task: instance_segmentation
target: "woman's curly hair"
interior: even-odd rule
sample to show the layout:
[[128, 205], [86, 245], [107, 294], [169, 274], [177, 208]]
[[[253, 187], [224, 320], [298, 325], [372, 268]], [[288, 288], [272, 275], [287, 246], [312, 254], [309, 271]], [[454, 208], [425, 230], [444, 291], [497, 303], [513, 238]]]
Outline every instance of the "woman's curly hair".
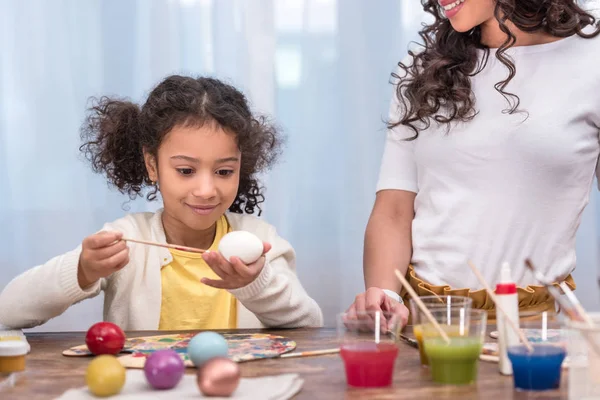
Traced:
[[237, 195], [229, 210], [233, 212], [253, 214], [256, 208], [260, 216], [260, 205], [264, 200], [263, 189], [255, 175], [272, 167], [279, 155], [283, 142], [281, 132], [264, 117], [252, 115], [245, 96], [235, 88], [216, 79], [203, 77], [194, 78], [175, 75], [168, 77], [153, 89], [142, 107], [125, 100], [104, 97], [94, 100], [81, 131], [81, 137], [84, 143], [80, 149], [91, 163], [94, 172], [106, 174], [108, 179], [121, 193], [128, 194], [131, 199], [142, 196], [146, 187], [153, 187], [146, 196], [149, 201], [156, 199], [157, 187], [153, 186], [146, 169], [143, 153], [144, 149], [156, 158], [159, 146], [167, 133], [177, 126], [192, 126], [199, 127], [206, 123], [216, 123], [225, 130], [234, 133], [241, 153], [240, 181]]
[[[396, 94], [402, 108], [402, 117], [396, 121], [388, 121], [388, 129], [403, 125], [411, 129], [415, 134], [410, 140], [416, 139], [421, 131], [429, 128], [432, 120], [439, 124], [449, 124], [454, 120], [465, 122], [473, 119], [477, 113], [475, 109], [475, 100], [471, 86], [471, 78], [484, 68], [490, 55], [490, 49], [481, 42], [481, 26], [476, 27], [469, 31], [462, 33], [454, 30], [446, 16], [438, 0], [422, 0], [423, 9], [436, 19], [432, 24], [424, 26], [419, 35], [423, 41], [421, 51], [408, 51], [412, 61], [409, 65], [399, 62], [402, 77], [392, 72], [393, 81], [397, 82]], [[495, 89], [508, 101], [508, 108], [503, 112], [512, 113], [518, 110], [520, 101], [518, 96], [504, 90], [516, 73], [516, 67], [509, 57], [505, 54], [507, 49], [515, 45], [516, 37], [505, 22], [510, 21], [519, 29], [525, 32], [544, 32], [557, 37], [568, 37], [576, 34], [584, 38], [591, 38], [600, 34], [600, 29], [594, 17], [577, 5], [575, 0], [495, 0], [494, 15], [507, 38], [495, 53], [495, 57], [507, 68], [507, 78], [495, 84]], [[588, 25], [596, 25], [596, 31], [587, 34], [581, 31]], [[484, 53], [480, 61], [478, 54], [482, 49]]]

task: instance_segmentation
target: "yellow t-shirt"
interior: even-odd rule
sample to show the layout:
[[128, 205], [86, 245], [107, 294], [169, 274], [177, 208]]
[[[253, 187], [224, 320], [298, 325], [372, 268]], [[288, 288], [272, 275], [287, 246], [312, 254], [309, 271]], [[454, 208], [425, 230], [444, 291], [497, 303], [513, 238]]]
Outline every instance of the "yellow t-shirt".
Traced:
[[[201, 330], [224, 329], [235, 329], [237, 324], [236, 299], [227, 290], [210, 287], [200, 282], [201, 278], [220, 279], [210, 268], [202, 258], [202, 254], [170, 249], [173, 258], [172, 262], [164, 266], [161, 271], [162, 289], [162, 297], [159, 330]], [[216, 223], [216, 232], [214, 241], [209, 250], [217, 252], [219, 240], [231, 230], [226, 218], [222, 216]]]

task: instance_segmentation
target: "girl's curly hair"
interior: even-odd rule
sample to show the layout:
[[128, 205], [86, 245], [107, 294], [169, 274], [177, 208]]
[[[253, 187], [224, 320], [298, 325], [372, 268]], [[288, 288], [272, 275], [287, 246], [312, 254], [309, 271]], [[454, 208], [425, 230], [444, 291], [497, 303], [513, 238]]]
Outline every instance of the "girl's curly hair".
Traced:
[[[402, 117], [397, 121], [388, 121], [388, 129], [403, 125], [413, 130], [415, 134], [410, 140], [416, 139], [421, 131], [429, 128], [432, 121], [449, 126], [450, 122], [456, 120], [465, 122], [473, 119], [477, 113], [470, 78], [480, 72], [485, 67], [491, 50], [481, 42], [481, 26], [464, 33], [455, 31], [445, 16], [438, 0], [422, 0], [423, 9], [436, 19], [432, 24], [424, 26], [419, 35], [423, 42], [421, 52], [408, 51], [412, 62], [409, 66], [399, 61], [402, 77], [392, 72], [393, 81], [397, 82], [396, 94], [402, 108]], [[592, 38], [600, 34], [600, 27], [593, 16], [577, 5], [575, 0], [495, 0], [494, 15], [507, 38], [495, 53], [495, 57], [507, 67], [508, 75], [506, 79], [495, 84], [495, 89], [507, 100], [509, 108], [504, 111], [512, 114], [518, 109], [520, 101], [518, 96], [504, 90], [516, 73], [516, 66], [506, 54], [506, 50], [515, 45], [516, 37], [505, 22], [510, 21], [519, 29], [525, 32], [545, 32], [556, 37], [568, 37], [576, 34], [584, 38]], [[588, 25], [596, 25], [596, 31], [587, 34], [581, 31]], [[483, 58], [479, 60], [478, 49], [484, 51]]]
[[104, 97], [94, 100], [81, 131], [81, 137], [84, 143], [80, 149], [91, 163], [94, 172], [106, 174], [110, 183], [132, 199], [143, 195], [145, 187], [153, 187], [146, 196], [149, 201], [156, 199], [157, 189], [150, 180], [145, 165], [143, 153], [144, 149], [156, 158], [158, 149], [165, 135], [177, 126], [201, 126], [206, 123], [216, 123], [222, 128], [235, 134], [238, 146], [242, 154], [238, 193], [229, 210], [233, 212], [253, 214], [256, 208], [260, 216], [260, 205], [264, 200], [263, 189], [260, 185], [256, 175], [272, 166], [279, 156], [283, 141], [280, 131], [264, 117], [253, 115], [243, 94], [235, 88], [216, 79], [203, 77], [194, 78], [175, 75], [168, 77], [154, 88], [141, 108], [132, 102]]

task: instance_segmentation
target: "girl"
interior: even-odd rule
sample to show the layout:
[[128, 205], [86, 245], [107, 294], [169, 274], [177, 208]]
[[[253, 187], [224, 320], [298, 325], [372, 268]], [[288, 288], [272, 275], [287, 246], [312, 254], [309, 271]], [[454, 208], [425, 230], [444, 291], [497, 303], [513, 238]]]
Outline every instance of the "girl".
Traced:
[[[82, 132], [84, 143], [81, 149], [90, 161], [95, 172], [104, 172], [112, 184], [132, 198], [142, 194], [149, 185], [148, 200], [155, 200], [159, 191], [165, 207], [156, 213], [136, 213], [105, 225], [101, 231], [86, 238], [78, 248], [25, 272], [9, 283], [0, 296], [0, 323], [15, 328], [33, 327], [61, 314], [73, 304], [105, 291], [104, 318], [126, 330], [168, 330], [322, 326], [321, 308], [306, 294], [295, 273], [295, 253], [290, 244], [276, 234], [275, 228], [252, 215], [264, 198], [256, 175], [274, 164], [281, 142], [279, 132], [263, 119], [252, 116], [245, 98], [238, 90], [215, 79], [171, 76], [158, 85], [141, 108], [130, 102], [103, 98], [93, 107]], [[227, 261], [216, 251], [221, 237], [233, 230], [249, 231], [264, 241], [264, 254], [258, 261], [246, 266], [237, 257]], [[125, 242], [122, 237], [208, 249], [202, 254]]]
[[474, 307], [493, 310], [493, 305], [466, 264], [471, 259], [492, 286], [498, 280], [502, 263], [507, 260], [512, 268], [512, 275], [519, 286], [520, 310], [533, 311], [554, 308], [554, 302], [523, 264], [529, 256], [547, 277], [575, 286], [570, 275], [575, 267], [575, 238], [582, 211], [587, 203], [598, 161], [600, 118], [600, 49], [599, 28], [594, 18], [579, 7], [574, 0], [435, 0], [427, 0], [422, 4], [436, 20], [420, 32], [424, 47], [399, 64], [402, 74], [394, 74], [396, 89], [374, 207], [365, 234], [364, 274], [367, 291], [356, 297], [349, 311], [379, 310], [392, 311], [407, 320], [408, 312], [399, 295], [400, 286], [394, 274], [396, 267], [402, 272], [419, 295], [454, 294], [472, 296]]

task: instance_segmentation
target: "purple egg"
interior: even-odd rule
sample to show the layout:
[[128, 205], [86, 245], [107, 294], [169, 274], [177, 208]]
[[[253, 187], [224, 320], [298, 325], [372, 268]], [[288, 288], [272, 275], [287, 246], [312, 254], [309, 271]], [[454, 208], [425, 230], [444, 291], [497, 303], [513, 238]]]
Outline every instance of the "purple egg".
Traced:
[[168, 349], [164, 350], [160, 350], [153, 353], [147, 358], [144, 367], [144, 373], [149, 384], [156, 389], [170, 389], [176, 386], [184, 375], [185, 370], [185, 366], [183, 361], [179, 354], [173, 350]]

